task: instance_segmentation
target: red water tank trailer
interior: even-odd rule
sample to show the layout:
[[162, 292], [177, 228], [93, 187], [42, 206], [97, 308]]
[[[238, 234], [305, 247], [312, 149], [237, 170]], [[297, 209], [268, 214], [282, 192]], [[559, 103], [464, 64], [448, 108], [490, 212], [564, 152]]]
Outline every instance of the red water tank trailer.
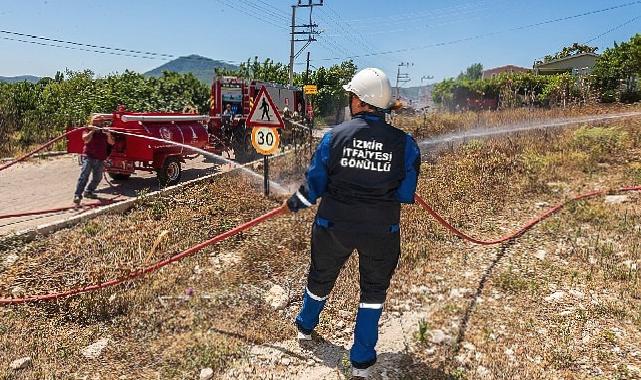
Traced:
[[[128, 179], [136, 170], [155, 171], [162, 185], [173, 185], [180, 181], [182, 169], [181, 164], [187, 159], [195, 157], [198, 153], [188, 147], [203, 149], [208, 145], [209, 138], [207, 128], [207, 124], [210, 117], [205, 115], [174, 113], [147, 113], [118, 112], [111, 114], [101, 115], [106, 127], [112, 130], [115, 142], [108, 157], [105, 161], [105, 170], [113, 179]], [[81, 154], [84, 146], [81, 132], [68, 135], [67, 152]], [[185, 146], [177, 146], [160, 140], [169, 140]], [[159, 139], [155, 140], [143, 137], [149, 137]]]

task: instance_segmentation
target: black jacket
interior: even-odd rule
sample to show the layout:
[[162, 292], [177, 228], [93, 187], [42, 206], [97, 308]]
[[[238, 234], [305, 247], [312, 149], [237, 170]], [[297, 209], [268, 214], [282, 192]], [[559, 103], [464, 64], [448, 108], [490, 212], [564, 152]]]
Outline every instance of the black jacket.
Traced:
[[413, 203], [420, 165], [420, 150], [412, 137], [404, 132], [385, 123], [384, 116], [380, 114], [363, 113], [336, 127], [325, 135], [318, 146], [306, 175], [306, 181], [288, 201], [289, 208], [294, 211], [311, 206], [318, 198], [322, 198], [317, 215], [317, 224], [344, 230], [387, 231], [397, 229], [400, 218], [400, 203]]

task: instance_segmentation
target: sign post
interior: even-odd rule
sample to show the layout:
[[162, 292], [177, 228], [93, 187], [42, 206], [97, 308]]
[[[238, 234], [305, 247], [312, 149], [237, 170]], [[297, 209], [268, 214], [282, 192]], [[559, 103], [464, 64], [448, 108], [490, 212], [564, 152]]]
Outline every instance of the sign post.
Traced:
[[284, 122], [265, 87], [262, 86], [254, 102], [247, 119], [247, 123], [252, 129], [252, 134], [251, 136], [252, 144], [258, 153], [263, 155], [264, 187], [264, 191], [265, 195], [269, 195], [269, 163], [268, 156], [273, 154], [278, 150], [280, 143], [280, 136], [278, 128], [284, 128]]
[[264, 192], [265, 196], [269, 196], [270, 191], [269, 184], [269, 162], [268, 157], [267, 155], [263, 155], [264, 181]]

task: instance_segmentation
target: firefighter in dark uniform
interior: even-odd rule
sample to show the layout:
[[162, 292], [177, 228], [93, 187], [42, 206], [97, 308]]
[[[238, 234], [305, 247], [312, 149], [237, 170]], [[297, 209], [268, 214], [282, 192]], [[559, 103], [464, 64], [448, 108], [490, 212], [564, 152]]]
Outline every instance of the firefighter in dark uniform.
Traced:
[[378, 337], [378, 325], [389, 284], [400, 257], [400, 234], [399, 227], [401, 203], [413, 203], [420, 165], [420, 151], [414, 139], [406, 133], [387, 124], [384, 115], [393, 105], [392, 90], [387, 76], [380, 69], [368, 68], [357, 73], [345, 89], [349, 94], [349, 102], [352, 119], [334, 128], [323, 136], [306, 174], [306, 182], [286, 202], [289, 210], [294, 212], [313, 205], [322, 197], [312, 230], [311, 247], [311, 263], [301, 310], [296, 319], [299, 340], [311, 340], [311, 334], [319, 322], [319, 316], [343, 266], [354, 250], [358, 251], [360, 278], [360, 300], [350, 357], [353, 369], [352, 374], [355, 379], [369, 377], [369, 368], [377, 361], [375, 348]]

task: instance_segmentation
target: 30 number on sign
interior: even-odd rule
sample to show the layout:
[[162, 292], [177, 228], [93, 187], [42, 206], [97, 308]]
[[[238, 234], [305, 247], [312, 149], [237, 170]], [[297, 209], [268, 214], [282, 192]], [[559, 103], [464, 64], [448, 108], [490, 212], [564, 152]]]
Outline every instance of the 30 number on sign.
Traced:
[[259, 127], [254, 127], [252, 130], [252, 144], [258, 153], [265, 155], [269, 155], [274, 154], [278, 150], [280, 142], [279, 135], [277, 128]]

